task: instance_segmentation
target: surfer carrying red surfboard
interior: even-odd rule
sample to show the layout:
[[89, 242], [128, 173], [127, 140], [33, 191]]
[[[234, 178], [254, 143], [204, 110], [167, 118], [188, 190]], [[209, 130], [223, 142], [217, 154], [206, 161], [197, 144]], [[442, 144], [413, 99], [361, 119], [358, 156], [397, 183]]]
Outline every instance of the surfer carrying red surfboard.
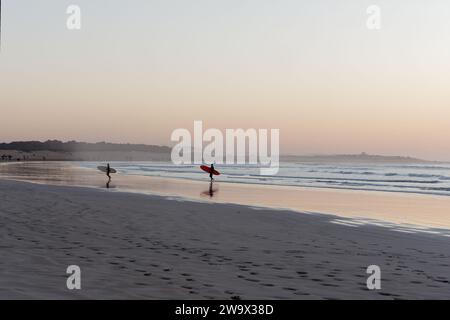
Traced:
[[214, 164], [211, 164], [210, 178], [212, 182], [214, 180], [213, 177], [213, 173], [215, 169], [214, 168]]
[[205, 165], [200, 166], [201, 169], [209, 174], [211, 181], [215, 180], [214, 179], [213, 176], [216, 175], [220, 175], [220, 173], [216, 170], [214, 168], [214, 164], [211, 164], [211, 167], [209, 167]]

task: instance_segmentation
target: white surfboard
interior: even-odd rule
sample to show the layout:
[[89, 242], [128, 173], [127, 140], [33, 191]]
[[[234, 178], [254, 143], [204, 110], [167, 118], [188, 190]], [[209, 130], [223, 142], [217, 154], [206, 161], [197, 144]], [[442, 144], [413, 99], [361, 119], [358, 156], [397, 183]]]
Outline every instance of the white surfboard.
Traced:
[[[105, 166], [98, 166], [97, 169], [105, 173], [107, 172], [107, 167]], [[117, 173], [117, 171], [115, 169], [111, 168], [110, 169], [110, 173]]]

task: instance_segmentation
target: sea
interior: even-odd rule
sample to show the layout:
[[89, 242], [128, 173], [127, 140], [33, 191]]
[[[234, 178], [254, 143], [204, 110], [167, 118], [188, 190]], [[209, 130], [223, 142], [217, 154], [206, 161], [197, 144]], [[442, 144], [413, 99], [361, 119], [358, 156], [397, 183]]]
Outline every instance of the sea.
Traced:
[[[216, 165], [215, 168], [222, 173], [216, 179], [222, 182], [292, 186], [323, 188], [383, 191], [394, 192], [428, 194], [446, 196], [450, 196], [450, 163], [428, 164], [419, 163], [399, 164], [381, 164], [341, 163], [343, 164], [282, 162], [278, 174], [271, 176], [262, 176], [258, 166], [246, 165]], [[198, 165], [176, 165], [165, 162], [112, 162], [111, 165], [122, 174], [198, 180], [208, 179], [208, 174], [202, 171]], [[95, 168], [99, 165], [98, 162], [78, 162], [79, 167]]]

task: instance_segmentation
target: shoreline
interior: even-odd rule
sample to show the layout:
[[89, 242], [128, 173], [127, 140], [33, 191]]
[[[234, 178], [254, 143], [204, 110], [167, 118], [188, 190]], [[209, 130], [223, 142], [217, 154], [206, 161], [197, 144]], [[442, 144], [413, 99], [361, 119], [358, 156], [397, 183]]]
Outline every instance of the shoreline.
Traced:
[[[450, 249], [448, 236], [421, 233], [413, 234], [397, 232], [381, 226], [367, 225], [355, 227], [334, 223], [336, 219], [344, 222], [352, 220], [324, 215], [300, 214], [294, 211], [265, 209], [233, 204], [204, 203], [161, 196], [99, 190], [93, 188], [43, 185], [21, 182], [0, 180], [0, 191], [2, 206], [0, 221], [5, 227], [2, 239], [0, 270], [0, 299], [117, 299], [229, 299], [235, 296], [245, 299], [444, 299], [450, 298], [448, 271], [450, 264]], [[82, 291], [69, 291], [65, 286], [67, 265], [78, 264], [82, 270]], [[366, 289], [366, 268], [374, 263], [382, 268], [382, 289], [373, 291]]]
[[[447, 213], [450, 206], [450, 197], [406, 193], [319, 188], [307, 187], [249, 184], [229, 182], [215, 182], [211, 188], [209, 181], [204, 181], [150, 176], [124, 175], [113, 175], [112, 182], [109, 186], [110, 190], [178, 197], [214, 203], [231, 203], [269, 208], [269, 209], [326, 214], [353, 219], [355, 224], [381, 224], [405, 231], [422, 231], [447, 233], [450, 229], [450, 218]], [[94, 169], [76, 167], [73, 163], [53, 163], [51, 167], [46, 163], [39, 163], [35, 162], [8, 166], [7, 170], [0, 171], [0, 178], [10, 178], [14, 180], [25, 181], [54, 185], [86, 186], [104, 189], [106, 181], [103, 174]]]

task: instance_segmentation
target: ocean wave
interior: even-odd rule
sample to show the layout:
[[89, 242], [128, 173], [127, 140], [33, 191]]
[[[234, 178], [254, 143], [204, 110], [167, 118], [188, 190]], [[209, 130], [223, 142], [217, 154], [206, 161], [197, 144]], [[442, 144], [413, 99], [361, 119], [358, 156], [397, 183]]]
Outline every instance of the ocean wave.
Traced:
[[441, 175], [427, 174], [417, 174], [419, 173], [413, 174], [415, 173], [411, 173], [407, 175], [408, 177], [425, 178], [439, 178], [440, 176]]
[[[400, 166], [392, 165], [375, 165], [371, 166], [349, 165], [325, 165], [321, 164], [299, 165], [281, 163], [279, 174], [272, 176], [266, 176], [262, 177], [259, 173], [259, 166], [231, 165], [217, 165], [216, 167], [222, 174], [218, 181], [241, 183], [275, 185], [299, 186], [329, 188], [399, 192], [450, 195], [450, 167], [439, 166], [407, 165]], [[147, 162], [133, 163], [120, 162], [111, 164], [121, 173], [127, 174], [165, 177], [198, 180], [205, 179], [205, 173], [199, 169], [197, 165], [174, 165], [170, 163], [155, 163]], [[84, 167], [96, 168], [99, 163], [79, 163]]]

